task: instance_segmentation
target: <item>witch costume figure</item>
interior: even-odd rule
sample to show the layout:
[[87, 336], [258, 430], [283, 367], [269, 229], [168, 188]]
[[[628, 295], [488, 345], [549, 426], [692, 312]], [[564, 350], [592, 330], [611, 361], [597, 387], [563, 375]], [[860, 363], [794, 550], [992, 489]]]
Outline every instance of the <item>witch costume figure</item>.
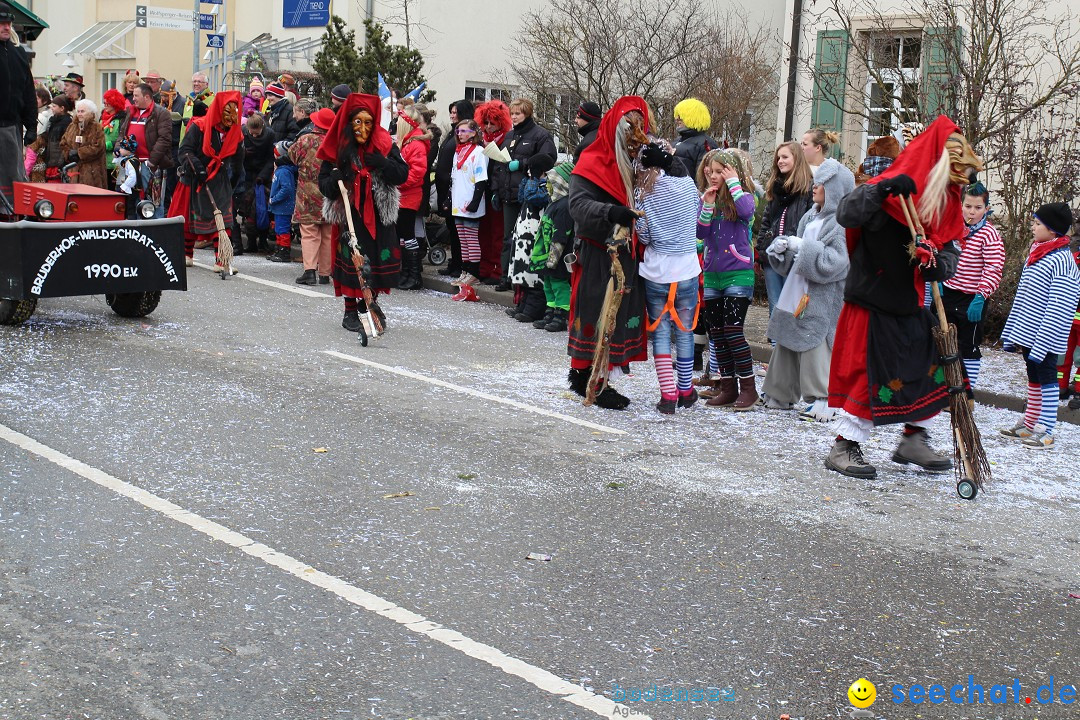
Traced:
[[[954, 122], [941, 115], [904, 149], [889, 168], [845, 196], [836, 211], [837, 222], [847, 229], [850, 266], [844, 293], [844, 303], [837, 324], [829, 378], [829, 406], [838, 410], [836, 441], [825, 460], [825, 467], [850, 477], [876, 478], [876, 469], [864, 458], [860, 447], [876, 425], [904, 424], [903, 434], [891, 460], [939, 472], [952, 468], [950, 457], [933, 450], [928, 443], [927, 424], [950, 402], [942, 359], [931, 334], [936, 322], [922, 303], [924, 282], [948, 280], [955, 272], [959, 255], [958, 241], [967, 234], [961, 210], [961, 188], [972, 182], [982, 163]], [[914, 246], [901, 195], [911, 197], [925, 231], [923, 241]]]
[[216, 94], [205, 116], [192, 118], [178, 150], [178, 173], [181, 183], [174, 192], [168, 215], [186, 217], [184, 230], [186, 263], [191, 265], [196, 243], [200, 241], [212, 242], [217, 252], [219, 235], [214, 216], [214, 205], [219, 210], [226, 229], [233, 226], [233, 191], [243, 171], [242, 129], [239, 120], [241, 94], [237, 91], [224, 91]]
[[352, 215], [358, 250], [364, 259], [365, 282], [372, 293], [387, 292], [398, 286], [401, 254], [396, 228], [400, 199], [399, 186], [406, 181], [409, 169], [387, 130], [380, 125], [381, 103], [378, 96], [352, 93], [338, 111], [316, 156], [322, 160], [318, 177], [319, 188], [324, 197], [323, 216], [332, 227], [334, 254], [332, 277], [336, 296], [344, 297], [345, 309], [342, 325], [349, 332], [359, 332], [362, 326], [360, 313], [367, 311], [360, 278], [352, 257], [345, 207], [338, 182], [343, 180], [348, 196], [348, 208]]
[[[634, 161], [638, 158], [644, 167], [659, 167], [672, 175], [685, 176], [685, 166], [648, 137], [650, 112], [646, 102], [638, 96], [624, 96], [604, 115], [595, 141], [583, 151], [571, 177], [569, 203], [579, 242], [578, 259], [572, 274], [568, 348], [571, 364], [568, 379], [571, 390], [588, 398], [591, 366], [599, 343], [608, 341], [608, 366], [595, 398], [596, 405], [610, 409], [625, 409], [630, 401], [605, 380], [612, 368], [622, 368], [630, 363], [647, 359], [644, 289], [638, 274], [639, 251], [633, 233], [625, 243], [614, 238], [616, 226], [632, 229], [637, 216], [634, 211], [636, 175]], [[625, 278], [625, 289], [610, 337], [602, 338], [601, 317], [609, 281], [613, 273], [609, 243], [618, 248], [616, 256]]]

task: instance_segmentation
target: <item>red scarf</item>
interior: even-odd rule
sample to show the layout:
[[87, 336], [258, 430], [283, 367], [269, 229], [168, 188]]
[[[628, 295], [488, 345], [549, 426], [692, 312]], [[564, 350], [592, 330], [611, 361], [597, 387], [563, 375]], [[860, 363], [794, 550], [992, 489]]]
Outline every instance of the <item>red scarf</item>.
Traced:
[[[371, 237], [375, 238], [376, 230], [375, 211], [371, 185], [371, 169], [363, 165], [363, 156], [367, 151], [385, 156], [389, 154], [393, 146], [393, 140], [385, 128], [380, 125], [381, 109], [381, 99], [377, 96], [352, 92], [335, 115], [324, 141], [317, 152], [317, 158], [341, 168], [348, 161], [356, 175], [352, 191], [352, 205], [358, 211], [363, 213], [364, 224]], [[366, 144], [357, 148], [357, 156], [354, 160], [345, 157], [352, 131], [351, 120], [361, 110], [365, 110], [373, 117], [373, 127]]]
[[[190, 122], [198, 127], [203, 134], [201, 152], [206, 158], [207, 181], [213, 178], [221, 167], [225, 159], [234, 155], [239, 147], [243, 136], [240, 122], [242, 99], [239, 91], [223, 91], [216, 94], [205, 116], [192, 118]], [[237, 108], [237, 121], [223, 134], [220, 150], [215, 150], [213, 144], [213, 133], [216, 128], [220, 128], [225, 105], [233, 101]]]
[[1052, 252], [1064, 247], [1068, 247], [1071, 240], [1067, 237], [1060, 236], [1053, 239], [1040, 242], [1033, 243], [1024, 266], [1030, 266]]
[[483, 143], [486, 145], [493, 142], [498, 146], [501, 146], [507, 133], [504, 129], [496, 133], [490, 135], [486, 130], [482, 132]]
[[615, 156], [616, 129], [619, 122], [630, 111], [639, 111], [645, 119], [644, 132], [648, 132], [649, 111], [647, 103], [639, 96], [625, 96], [618, 99], [601, 121], [595, 141], [583, 151], [573, 171], [573, 175], [578, 175], [588, 179], [610, 195], [618, 202], [629, 207], [633, 207], [633, 198], [628, 198]]
[[473, 142], [470, 142], [463, 145], [459, 145], [455, 150], [456, 160], [456, 167], [460, 170], [468, 159], [473, 151], [477, 148], [477, 144]]

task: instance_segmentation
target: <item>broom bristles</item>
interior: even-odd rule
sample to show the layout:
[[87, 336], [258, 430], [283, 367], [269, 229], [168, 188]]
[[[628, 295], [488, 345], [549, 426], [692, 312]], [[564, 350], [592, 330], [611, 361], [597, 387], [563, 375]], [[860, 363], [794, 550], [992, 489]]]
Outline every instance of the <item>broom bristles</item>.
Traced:
[[[966, 392], [952, 392], [952, 388], [966, 388], [962, 362], [957, 359], [944, 363], [943, 367], [947, 386], [951, 389], [949, 399], [954, 453], [954, 471], [958, 481], [968, 476], [981, 491], [991, 478], [991, 470]], [[958, 349], [956, 325], [950, 323], [947, 329], [933, 328], [933, 336], [939, 351], [944, 358], [956, 357]]]

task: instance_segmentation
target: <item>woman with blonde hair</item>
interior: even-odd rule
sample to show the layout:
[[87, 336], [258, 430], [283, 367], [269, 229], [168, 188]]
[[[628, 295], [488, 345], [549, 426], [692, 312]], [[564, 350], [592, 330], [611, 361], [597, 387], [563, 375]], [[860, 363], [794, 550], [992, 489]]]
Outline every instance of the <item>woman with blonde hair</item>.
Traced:
[[77, 162], [76, 171], [80, 183], [101, 188], [109, 188], [105, 157], [105, 139], [103, 130], [98, 120], [98, 109], [91, 100], [81, 99], [75, 103], [75, 119], [67, 128], [60, 142], [61, 155], [66, 163]]
[[758, 261], [763, 270], [769, 305], [770, 317], [783, 288], [785, 278], [774, 270], [765, 256], [765, 251], [775, 237], [794, 234], [802, 217], [812, 205], [813, 174], [800, 145], [791, 140], [778, 146], [774, 153], [770, 175], [766, 184], [765, 207], [755, 247]]
[[399, 186], [401, 198], [397, 221], [397, 232], [402, 254], [401, 276], [397, 288], [404, 290], [414, 290], [423, 288], [421, 276], [422, 264], [419, 243], [416, 237], [416, 219], [422, 200], [424, 183], [428, 166], [428, 153], [432, 137], [425, 127], [422, 114], [414, 105], [409, 104], [397, 113], [397, 123], [395, 141], [409, 169], [406, 181]]
[[810, 167], [812, 173], [816, 173], [817, 169], [829, 155], [832, 150], [839, 142], [840, 138], [836, 132], [819, 128], [814, 128], [804, 134], [801, 143], [801, 147], [806, 160]]

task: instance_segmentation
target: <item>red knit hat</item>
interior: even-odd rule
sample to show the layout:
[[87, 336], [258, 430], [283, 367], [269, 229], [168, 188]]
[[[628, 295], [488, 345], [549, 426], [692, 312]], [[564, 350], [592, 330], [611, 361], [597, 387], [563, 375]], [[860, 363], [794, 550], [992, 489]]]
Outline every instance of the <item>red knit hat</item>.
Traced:
[[272, 95], [279, 98], [284, 98], [286, 92], [284, 87], [278, 83], [274, 82], [266, 86], [265, 93], [268, 96]]
[[127, 102], [123, 95], [117, 89], [109, 89], [104, 93], [103, 97], [105, 104], [119, 112], [125, 109]]

